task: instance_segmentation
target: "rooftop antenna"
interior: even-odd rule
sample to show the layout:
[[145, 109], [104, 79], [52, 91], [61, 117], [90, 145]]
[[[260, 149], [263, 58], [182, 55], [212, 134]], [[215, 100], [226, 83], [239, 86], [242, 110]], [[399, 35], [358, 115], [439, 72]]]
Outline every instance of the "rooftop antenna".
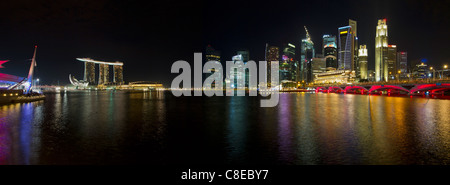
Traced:
[[304, 28], [306, 32], [306, 38], [309, 40], [311, 40], [310, 34], [309, 33], [305, 25]]

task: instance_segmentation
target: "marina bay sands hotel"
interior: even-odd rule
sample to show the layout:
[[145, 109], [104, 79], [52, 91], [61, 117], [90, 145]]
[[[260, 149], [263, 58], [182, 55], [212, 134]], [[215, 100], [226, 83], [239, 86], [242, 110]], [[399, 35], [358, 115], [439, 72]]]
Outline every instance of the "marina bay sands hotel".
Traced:
[[[110, 78], [109, 76], [110, 66], [112, 66], [113, 70], [113, 78], [112, 83], [117, 85], [121, 85], [124, 83], [123, 76], [123, 63], [121, 62], [109, 62], [99, 61], [88, 58], [75, 58], [78, 60], [84, 62], [85, 65], [84, 70], [84, 77], [83, 81], [88, 83], [92, 85], [96, 84], [101, 85], [111, 84]], [[96, 73], [95, 66], [97, 64], [99, 64], [99, 68], [98, 83], [95, 82]]]

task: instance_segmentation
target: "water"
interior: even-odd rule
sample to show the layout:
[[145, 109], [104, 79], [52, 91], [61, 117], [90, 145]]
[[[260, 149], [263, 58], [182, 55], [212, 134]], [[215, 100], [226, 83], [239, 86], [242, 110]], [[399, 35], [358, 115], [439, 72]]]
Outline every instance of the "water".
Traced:
[[136, 93], [110, 92], [70, 92], [59, 94], [48, 94], [45, 101], [0, 106], [0, 164], [450, 164], [450, 100], [402, 97], [330, 94], [286, 93], [280, 94], [280, 104], [273, 108], [260, 108], [260, 97], [175, 97], [169, 92]]

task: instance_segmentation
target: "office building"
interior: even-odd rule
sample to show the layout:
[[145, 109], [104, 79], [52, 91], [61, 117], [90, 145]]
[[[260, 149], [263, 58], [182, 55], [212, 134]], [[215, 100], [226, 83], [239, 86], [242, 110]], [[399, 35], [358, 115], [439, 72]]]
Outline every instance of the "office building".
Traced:
[[336, 38], [335, 36], [325, 35], [323, 37], [323, 45], [322, 52], [326, 61], [326, 66], [327, 70], [335, 70], [338, 68], [337, 57], [337, 49]]
[[368, 51], [366, 47], [366, 45], [360, 45], [360, 47], [358, 53], [358, 60], [359, 64], [360, 78], [362, 80], [367, 80], [368, 78]]
[[398, 73], [396, 63], [397, 65], [397, 46], [395, 45], [388, 45], [387, 60], [388, 76], [388, 81], [390, 80], [394, 80], [398, 76], [397, 73]]
[[266, 43], [265, 61], [267, 61], [267, 83], [268, 87], [271, 87], [271, 65], [272, 61], [279, 61], [279, 48], [275, 46], [270, 46], [267, 44]]
[[379, 82], [380, 81], [387, 81], [388, 79], [388, 67], [387, 63], [388, 53], [387, 55], [388, 49], [388, 31], [387, 26], [386, 19], [380, 19], [376, 28], [375, 49], [375, 81]]
[[314, 44], [311, 39], [311, 37], [305, 25], [306, 38], [301, 40], [301, 59], [299, 63], [300, 69], [300, 81], [305, 82], [303, 83], [308, 83], [312, 81], [312, 68], [311, 64], [312, 58], [315, 58], [315, 53]]

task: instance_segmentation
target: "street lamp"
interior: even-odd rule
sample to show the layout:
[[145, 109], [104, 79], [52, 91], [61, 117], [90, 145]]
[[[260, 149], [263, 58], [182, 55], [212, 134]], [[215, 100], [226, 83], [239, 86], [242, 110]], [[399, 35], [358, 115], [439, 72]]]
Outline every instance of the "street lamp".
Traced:
[[448, 65], [446, 63], [443, 67], [441, 79], [443, 75], [444, 77], [444, 69], [445, 71], [448, 67]]
[[433, 70], [433, 67], [430, 67], [430, 72], [432, 69], [433, 73], [433, 80], [435, 80], [435, 70]]

